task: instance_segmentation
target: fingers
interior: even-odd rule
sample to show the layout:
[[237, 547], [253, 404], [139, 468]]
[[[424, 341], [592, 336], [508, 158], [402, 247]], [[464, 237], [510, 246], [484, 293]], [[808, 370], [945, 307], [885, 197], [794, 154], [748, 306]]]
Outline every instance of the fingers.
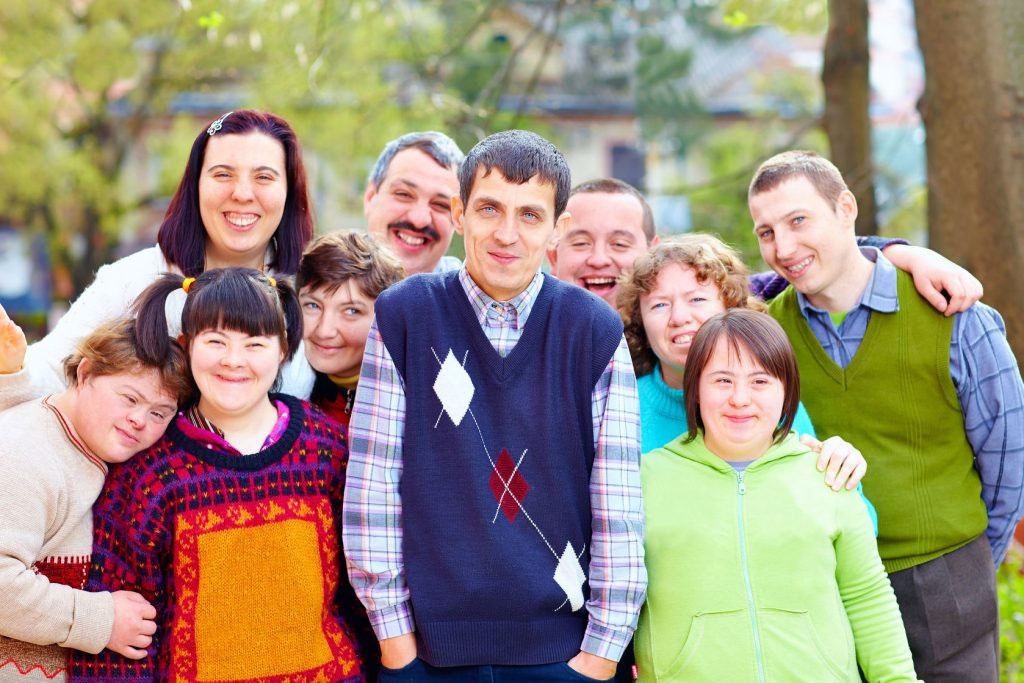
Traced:
[[139, 617], [145, 620], [154, 620], [156, 617], [156, 611], [154, 607], [146, 601], [144, 605], [140, 605], [138, 613]]
[[10, 319], [3, 306], [1, 304], [0, 307], [0, 322], [2, 322], [10, 320]]
[[936, 310], [943, 313], [947, 312], [947, 302], [940, 289], [935, 286], [931, 279], [924, 277], [919, 278], [915, 278], [915, 285], [920, 295], [924, 297]]
[[850, 478], [854, 472], [858, 464], [854, 459], [847, 457], [844, 460], [837, 474], [833, 483], [833, 489], [838, 491], [844, 487], [851, 488], [848, 484]]
[[129, 659], [140, 660], [147, 656], [147, 651], [125, 645], [112, 650]]
[[140, 635], [147, 636], [151, 636], [156, 633], [157, 627], [155, 621], [151, 620], [146, 620], [141, 622], [138, 628]]
[[849, 490], [855, 489], [860, 483], [866, 473], [867, 465], [866, 461], [861, 461], [854, 470], [849, 480], [846, 484], [846, 488]]

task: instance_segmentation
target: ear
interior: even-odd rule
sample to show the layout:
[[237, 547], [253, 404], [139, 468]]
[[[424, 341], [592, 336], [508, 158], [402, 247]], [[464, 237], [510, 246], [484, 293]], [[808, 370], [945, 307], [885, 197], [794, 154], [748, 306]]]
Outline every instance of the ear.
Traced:
[[568, 231], [571, 226], [572, 218], [571, 213], [564, 210], [555, 223], [552, 239], [553, 242], [557, 240]]
[[557, 277], [557, 270], [558, 254], [557, 250], [558, 240], [558, 234], [553, 235], [546, 250], [546, 255], [550, 266], [551, 274]]
[[660, 242], [660, 236], [656, 234], [649, 242], [648, 245], [649, 248], [658, 245]]
[[377, 193], [377, 191], [372, 182], [368, 182], [363, 198], [364, 215], [368, 213], [370, 205]]
[[858, 213], [858, 208], [855, 196], [848, 190], [843, 190], [838, 197], [836, 203], [836, 213], [842, 221], [852, 227], [855, 223]]
[[91, 377], [92, 371], [92, 364], [90, 358], [83, 357], [79, 363], [76, 370], [76, 376], [77, 384], [80, 386], [84, 385], [87, 380]]
[[465, 207], [463, 204], [459, 195], [453, 195], [451, 199], [451, 215], [455, 231], [460, 235], [464, 235], [463, 222], [465, 211]]

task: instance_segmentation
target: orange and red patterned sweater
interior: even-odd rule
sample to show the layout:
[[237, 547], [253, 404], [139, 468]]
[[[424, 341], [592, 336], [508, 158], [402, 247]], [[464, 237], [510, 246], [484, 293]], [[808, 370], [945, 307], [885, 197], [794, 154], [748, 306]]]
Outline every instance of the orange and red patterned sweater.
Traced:
[[340, 569], [340, 528], [347, 450], [343, 428], [310, 405], [286, 395], [272, 396], [287, 407], [287, 424], [279, 438], [256, 454], [243, 455], [214, 439], [208, 440], [181, 414], [155, 446], [113, 470], [94, 509], [94, 547], [87, 590], [137, 590], [157, 609], [157, 633], [145, 659], [133, 662], [107, 650], [97, 655], [73, 654], [69, 668], [72, 680], [289, 681], [364, 681], [362, 654], [352, 627], [367, 618]]

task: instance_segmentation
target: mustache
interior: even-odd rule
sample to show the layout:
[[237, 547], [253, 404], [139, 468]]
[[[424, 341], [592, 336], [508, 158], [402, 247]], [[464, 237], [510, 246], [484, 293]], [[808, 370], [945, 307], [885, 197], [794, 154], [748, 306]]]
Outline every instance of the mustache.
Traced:
[[388, 225], [389, 230], [391, 228], [400, 229], [411, 231], [430, 238], [435, 241], [439, 241], [441, 237], [437, 231], [430, 226], [418, 227], [413, 225], [407, 221], [400, 221], [398, 222], [393, 222]]

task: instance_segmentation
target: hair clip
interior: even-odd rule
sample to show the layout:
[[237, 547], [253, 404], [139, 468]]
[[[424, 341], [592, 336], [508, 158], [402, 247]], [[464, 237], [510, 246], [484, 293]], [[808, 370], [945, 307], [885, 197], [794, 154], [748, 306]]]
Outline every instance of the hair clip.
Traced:
[[271, 286], [276, 289], [277, 285], [277, 284], [276, 280], [272, 277], [267, 275], [267, 279]]
[[212, 136], [218, 131], [222, 129], [224, 120], [234, 112], [232, 111], [226, 113], [219, 118], [211, 124], [207, 130], [208, 135]]
[[188, 277], [183, 280], [182, 284], [182, 288], [185, 292], [187, 294], [193, 284], [197, 279], [194, 277]]

